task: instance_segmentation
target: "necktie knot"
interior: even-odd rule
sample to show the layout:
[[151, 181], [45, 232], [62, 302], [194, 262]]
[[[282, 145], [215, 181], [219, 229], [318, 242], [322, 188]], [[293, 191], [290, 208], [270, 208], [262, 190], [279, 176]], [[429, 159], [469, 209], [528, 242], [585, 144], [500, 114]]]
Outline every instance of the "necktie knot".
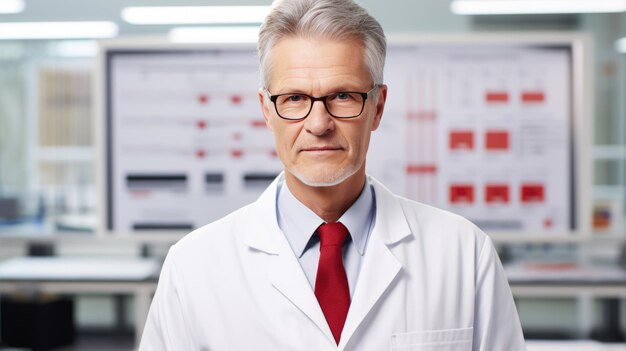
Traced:
[[330, 223], [326, 223], [319, 226], [317, 230], [318, 234], [320, 237], [320, 243], [321, 247], [334, 246], [342, 246], [344, 241], [349, 233], [348, 229], [340, 222], [334, 222]]

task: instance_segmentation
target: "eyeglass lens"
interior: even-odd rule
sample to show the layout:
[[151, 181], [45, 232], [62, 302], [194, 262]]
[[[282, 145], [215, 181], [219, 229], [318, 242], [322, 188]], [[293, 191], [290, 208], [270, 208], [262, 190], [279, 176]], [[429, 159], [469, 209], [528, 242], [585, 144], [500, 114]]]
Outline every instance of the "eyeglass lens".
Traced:
[[[324, 101], [328, 113], [335, 117], [342, 118], [356, 117], [360, 114], [364, 106], [365, 99], [361, 93], [341, 92], [340, 93], [332, 94], [326, 97]], [[313, 101], [310, 96], [302, 94], [283, 94], [278, 96], [275, 102], [277, 111], [281, 117], [289, 119], [300, 119], [306, 117], [312, 108]]]

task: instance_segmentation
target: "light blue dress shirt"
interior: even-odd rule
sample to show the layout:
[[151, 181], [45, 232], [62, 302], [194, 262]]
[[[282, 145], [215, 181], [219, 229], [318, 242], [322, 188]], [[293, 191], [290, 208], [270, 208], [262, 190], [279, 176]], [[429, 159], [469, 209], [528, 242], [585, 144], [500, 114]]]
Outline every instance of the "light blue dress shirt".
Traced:
[[[278, 225], [287, 239], [303, 270], [312, 288], [314, 290], [319, 258], [320, 243], [318, 235], [314, 235], [316, 229], [325, 222], [311, 210], [303, 204], [291, 193], [283, 179], [279, 184], [277, 194], [277, 215]], [[338, 221], [345, 225], [350, 234], [350, 239], [346, 239], [343, 246], [343, 260], [349, 285], [351, 298], [355, 289], [361, 262], [366, 250], [368, 238], [375, 223], [375, 196], [372, 186], [367, 181], [359, 196], [352, 206], [342, 215]]]

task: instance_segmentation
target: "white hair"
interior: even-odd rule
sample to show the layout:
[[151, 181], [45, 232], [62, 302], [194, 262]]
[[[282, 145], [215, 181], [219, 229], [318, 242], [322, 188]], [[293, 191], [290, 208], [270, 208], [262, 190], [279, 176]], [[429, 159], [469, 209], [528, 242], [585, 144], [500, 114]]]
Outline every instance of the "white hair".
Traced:
[[258, 47], [261, 87], [268, 88], [271, 63], [271, 51], [278, 41], [286, 37], [322, 38], [332, 40], [339, 40], [357, 38], [363, 44], [365, 63], [369, 70], [374, 84], [378, 85], [383, 84], [383, 74], [386, 52], [386, 39], [381, 26], [365, 9], [352, 0], [275, 0], [269, 13], [260, 29]]

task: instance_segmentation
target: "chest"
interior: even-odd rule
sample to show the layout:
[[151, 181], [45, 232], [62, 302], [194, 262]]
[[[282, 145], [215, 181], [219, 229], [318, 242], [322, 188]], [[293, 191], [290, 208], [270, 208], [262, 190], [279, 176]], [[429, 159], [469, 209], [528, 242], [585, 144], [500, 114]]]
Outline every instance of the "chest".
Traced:
[[[306, 276], [295, 257], [281, 257], [259, 253], [231, 254], [221, 257], [219, 265], [228, 269], [198, 269], [194, 272], [183, 271], [191, 276], [181, 279], [189, 284], [184, 290], [183, 305], [194, 335], [202, 350], [233, 350], [256, 349], [289, 350], [302, 349], [321, 350], [337, 350]], [[433, 261], [431, 255], [424, 257], [415, 254], [415, 248], [405, 245], [389, 253], [391, 257], [403, 261], [396, 273], [388, 276], [390, 280], [381, 286], [367, 284], [378, 279], [379, 272], [370, 266], [382, 263], [376, 260], [365, 261], [357, 281], [357, 285], [342, 338], [347, 338], [343, 350], [389, 350], [394, 342], [402, 344], [403, 340], [440, 338], [456, 340], [467, 339], [467, 335], [457, 331], [472, 326], [474, 304], [473, 265], [469, 262]]]

